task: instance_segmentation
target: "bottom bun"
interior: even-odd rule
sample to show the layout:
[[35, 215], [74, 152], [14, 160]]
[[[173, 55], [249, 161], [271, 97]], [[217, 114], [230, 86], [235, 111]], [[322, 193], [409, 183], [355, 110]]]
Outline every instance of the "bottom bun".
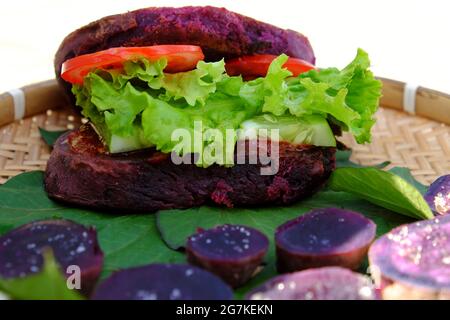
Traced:
[[[150, 212], [163, 209], [188, 208], [205, 204], [223, 205], [228, 207], [291, 204], [314, 193], [323, 185], [335, 167], [335, 148], [300, 145], [294, 145], [283, 142], [279, 144], [279, 167], [277, 173], [272, 175], [261, 175], [262, 164], [237, 164], [230, 167], [215, 165], [204, 168], [191, 164], [176, 165], [172, 161], [170, 155], [151, 149], [112, 155], [107, 153], [94, 130], [88, 125], [84, 125], [80, 129], [64, 134], [57, 140], [47, 165], [44, 182], [46, 191], [51, 198], [80, 206], [130, 212]], [[261, 147], [258, 143], [258, 149], [266, 149]]]

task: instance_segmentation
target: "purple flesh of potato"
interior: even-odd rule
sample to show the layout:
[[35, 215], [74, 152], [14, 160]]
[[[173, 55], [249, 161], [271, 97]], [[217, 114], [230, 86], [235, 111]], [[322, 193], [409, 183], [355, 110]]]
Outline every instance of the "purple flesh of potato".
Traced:
[[356, 273], [344, 268], [338, 267], [324, 267], [322, 268], [310, 269], [303, 271], [278, 276], [268, 281], [264, 284], [248, 293], [246, 297], [249, 300], [374, 300], [379, 299], [379, 295], [369, 277]]
[[269, 246], [269, 241], [267, 237], [257, 230], [246, 226], [234, 225], [229, 225], [225, 224], [208, 230], [203, 230], [188, 238], [186, 249], [188, 261], [217, 275], [233, 287], [238, 287], [244, 284], [254, 275], [258, 268], [262, 263]]
[[355, 270], [359, 268], [376, 234], [376, 226], [374, 222], [358, 213], [336, 208], [324, 208], [314, 210], [295, 219], [289, 221], [277, 228], [275, 235], [277, 262], [277, 268], [279, 272], [292, 272], [310, 268], [329, 266], [339, 266]]
[[445, 215], [430, 220], [426, 220], [398, 227], [376, 240], [369, 249], [369, 260], [371, 274], [379, 284], [382, 291], [383, 298], [388, 299], [450, 299], [450, 215]]
[[209, 272], [193, 266], [178, 264], [153, 264], [145, 266], [126, 269], [114, 273], [97, 287], [93, 295], [93, 300], [231, 300], [233, 297], [233, 293], [230, 287], [219, 278]]
[[442, 215], [450, 213], [450, 175], [444, 175], [435, 180], [430, 186], [427, 192], [424, 197], [427, 202], [434, 213], [438, 215]]
[[64, 275], [69, 276], [73, 274], [73, 272], [66, 274], [67, 268], [72, 265], [79, 266], [81, 273], [81, 292], [88, 296], [100, 275], [103, 264], [103, 253], [98, 244], [96, 231], [91, 227], [87, 227], [68, 220], [57, 219], [59, 220], [44, 220], [32, 222], [15, 229], [0, 237], [0, 276], [7, 279], [21, 277], [39, 272], [43, 264], [43, 250], [47, 248], [51, 248], [56, 260], [61, 267]]

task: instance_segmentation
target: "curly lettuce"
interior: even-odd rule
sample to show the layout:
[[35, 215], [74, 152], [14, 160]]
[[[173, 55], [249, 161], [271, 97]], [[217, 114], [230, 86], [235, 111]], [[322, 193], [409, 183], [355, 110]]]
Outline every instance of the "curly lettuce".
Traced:
[[342, 70], [331, 68], [319, 70], [312, 70], [297, 77], [291, 77], [291, 73], [282, 67], [289, 57], [282, 55], [273, 61], [266, 77], [246, 83], [242, 89], [243, 95], [247, 101], [254, 100], [262, 105], [262, 112], [271, 113], [277, 116], [290, 114], [298, 118], [307, 115], [319, 115], [340, 126], [345, 131], [349, 130], [354, 136], [358, 143], [370, 142], [371, 138], [370, 131], [375, 121], [373, 117], [377, 109], [381, 91], [381, 82], [375, 79], [372, 72], [368, 70], [370, 63], [367, 53], [359, 49], [356, 57], [349, 65]]
[[[77, 105], [81, 106], [83, 115], [91, 121], [112, 153], [154, 147], [163, 152], [176, 152], [181, 155], [194, 152], [202, 154], [214, 142], [210, 132], [221, 132], [224, 138], [228, 129], [245, 129], [253, 128], [280, 129], [280, 138], [295, 143], [312, 144], [320, 146], [335, 146], [335, 140], [330, 128], [331, 123], [351, 132], [358, 143], [370, 142], [371, 137], [370, 130], [375, 122], [374, 115], [377, 109], [382, 85], [368, 69], [370, 64], [367, 53], [359, 49], [356, 58], [342, 70], [331, 68], [307, 72], [292, 78], [292, 73], [283, 67], [288, 57], [282, 54], [272, 62], [266, 76], [245, 82], [241, 77], [233, 77], [226, 74], [224, 61], [212, 62], [199, 61], [195, 70], [173, 74], [163, 73], [167, 63], [165, 59], [152, 62], [144, 59], [126, 62], [121, 70], [95, 70], [86, 77], [82, 86], [74, 85], [72, 91], [75, 95]], [[173, 134], [179, 128], [196, 138], [181, 149]], [[197, 164], [210, 165], [201, 158]], [[223, 164], [217, 157], [213, 162]], [[227, 138], [238, 139], [238, 135]]]

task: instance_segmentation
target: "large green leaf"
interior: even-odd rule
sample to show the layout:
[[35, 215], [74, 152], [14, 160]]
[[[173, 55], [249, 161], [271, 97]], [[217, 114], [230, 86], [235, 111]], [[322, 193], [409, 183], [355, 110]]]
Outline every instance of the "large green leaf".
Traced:
[[173, 249], [177, 250], [183, 247], [188, 236], [196, 232], [197, 228], [210, 228], [214, 226], [227, 223], [232, 224], [240, 224], [250, 226], [258, 229], [265, 233], [267, 236], [272, 237], [276, 227], [287, 221], [316, 208], [331, 207], [337, 207], [361, 212], [374, 221], [377, 225], [377, 235], [384, 234], [400, 224], [406, 223], [413, 220], [402, 216], [383, 208], [373, 205], [364, 200], [345, 192], [335, 192], [326, 190], [319, 193], [309, 199], [290, 206], [280, 207], [254, 208], [235, 208], [211, 207], [205, 206], [183, 210], [178, 209], [159, 211], [157, 214], [157, 225], [166, 244]]
[[410, 169], [409, 169], [405, 167], [395, 167], [389, 170], [389, 171], [402, 178], [410, 184], [412, 185], [423, 195], [427, 192], [428, 188], [428, 187], [424, 185], [415, 179], [411, 173]]
[[415, 186], [401, 177], [391, 172], [380, 170], [381, 169], [366, 167], [368, 168], [337, 168], [331, 175], [328, 185], [331, 190], [348, 192], [375, 204], [391, 210], [398, 213], [418, 219], [430, 219], [434, 217], [429, 206]]
[[179, 249], [183, 247], [188, 236], [196, 232], [197, 228], [208, 228], [225, 223], [246, 225], [258, 229], [267, 235], [270, 240], [270, 248], [266, 259], [267, 265], [264, 270], [244, 287], [238, 290], [238, 296], [265, 280], [276, 275], [275, 264], [275, 251], [273, 238], [276, 227], [287, 221], [316, 208], [329, 207], [338, 207], [361, 212], [377, 224], [377, 234], [382, 235], [398, 225], [410, 222], [413, 220], [371, 204], [352, 195], [344, 192], [322, 191], [309, 199], [291, 206], [283, 207], [248, 209], [230, 209], [206, 206], [184, 210], [169, 210], [157, 212], [157, 224], [164, 240], [172, 249]]
[[51, 200], [47, 196], [43, 187], [43, 172], [35, 171], [16, 176], [0, 187], [0, 233], [4, 233], [23, 224], [40, 219], [59, 218], [69, 219], [82, 224], [95, 226], [98, 232], [100, 245], [105, 254], [104, 276], [116, 269], [156, 262], [177, 262], [184, 261], [184, 256], [180, 253], [169, 249], [161, 239], [156, 227], [154, 214], [126, 215], [126, 212], [111, 214], [97, 212], [86, 209], [74, 208], [62, 205]]

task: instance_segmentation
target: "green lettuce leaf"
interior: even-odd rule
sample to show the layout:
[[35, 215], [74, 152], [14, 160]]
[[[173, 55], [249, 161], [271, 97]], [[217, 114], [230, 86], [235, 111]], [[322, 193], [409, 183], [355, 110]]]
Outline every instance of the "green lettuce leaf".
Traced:
[[242, 91], [242, 96], [248, 102], [252, 100], [263, 104], [262, 111], [271, 113], [278, 116], [288, 113], [300, 118], [305, 115], [319, 115], [339, 125], [345, 130], [349, 130], [355, 137], [358, 143], [370, 142], [370, 130], [375, 122], [373, 116], [377, 109], [381, 90], [381, 82], [375, 79], [373, 75], [368, 69], [370, 63], [367, 53], [359, 49], [357, 55], [353, 61], [341, 71], [335, 68], [309, 71], [294, 78], [290, 77], [291, 73], [281, 67], [289, 58], [284, 54], [274, 60], [269, 69], [266, 77], [252, 81], [244, 85]]
[[188, 72], [183, 72], [172, 74], [166, 74], [163, 80], [162, 88], [166, 90], [165, 94], [159, 96], [166, 101], [174, 100], [183, 99], [191, 106], [195, 106], [197, 102], [204, 105], [208, 96], [216, 91], [216, 84], [220, 82], [225, 76], [225, 64], [223, 60], [212, 63], [206, 63], [203, 61], [199, 61], [195, 70]]
[[[134, 150], [153, 146], [163, 152], [174, 152], [180, 155], [195, 153], [199, 155], [197, 165], [207, 166], [214, 163], [227, 164], [235, 148], [227, 147], [226, 142], [234, 144], [237, 138], [235, 134], [228, 135], [227, 129], [244, 129], [248, 123], [258, 123], [258, 128], [265, 125], [267, 129], [280, 129], [282, 139], [290, 142], [334, 147], [335, 141], [331, 137], [328, 123], [333, 123], [351, 132], [359, 143], [370, 141], [370, 130], [375, 121], [373, 115], [377, 108], [380, 95], [380, 84], [368, 69], [370, 63], [367, 54], [359, 49], [356, 57], [343, 71], [333, 68], [307, 72], [293, 78], [291, 72], [283, 68], [288, 56], [282, 54], [271, 63], [267, 76], [246, 82], [240, 77], [231, 77], [226, 74], [224, 61], [212, 62], [199, 61], [195, 70], [173, 74], [163, 73], [167, 62], [163, 59], [153, 62], [144, 60], [126, 62], [121, 70], [96, 70], [86, 77], [83, 86], [75, 85], [72, 90], [84, 116], [90, 119], [112, 153]], [[274, 116], [276, 121], [260, 121]], [[191, 139], [185, 140], [188, 135]]]
[[359, 118], [349, 125], [350, 131], [355, 137], [358, 143], [370, 142], [370, 130], [376, 121], [373, 117], [378, 107], [379, 100], [381, 96], [381, 82], [375, 79], [373, 73], [368, 69], [370, 65], [370, 61], [367, 53], [361, 49], [358, 49], [357, 55], [353, 61], [345, 68], [341, 71], [334, 68], [327, 69], [319, 71], [310, 71], [310, 77], [316, 82], [327, 83], [330, 87], [332, 92], [339, 92], [344, 89], [348, 89], [345, 101], [346, 105], [355, 111], [359, 114]]

